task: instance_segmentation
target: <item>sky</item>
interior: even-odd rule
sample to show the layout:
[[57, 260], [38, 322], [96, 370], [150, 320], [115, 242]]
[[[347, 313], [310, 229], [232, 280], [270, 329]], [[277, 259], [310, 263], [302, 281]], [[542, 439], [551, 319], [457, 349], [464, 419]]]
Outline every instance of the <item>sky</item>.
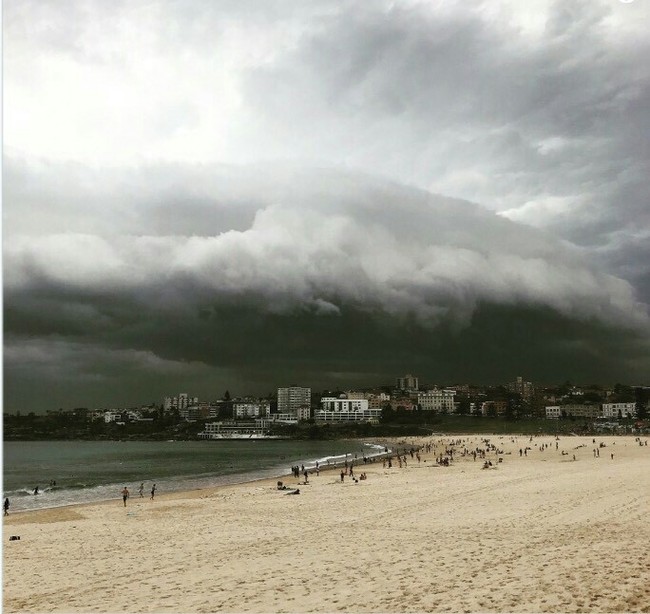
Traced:
[[56, 408], [124, 406], [155, 402], [183, 391], [209, 401], [230, 394], [265, 394], [295, 383], [318, 390], [389, 384], [409, 372], [431, 385], [504, 383], [520, 375], [536, 383], [650, 384], [650, 36], [650, 3], [645, 0], [367, 0], [183, 0], [6, 0], [3, 5], [3, 278], [4, 411], [39, 412]]

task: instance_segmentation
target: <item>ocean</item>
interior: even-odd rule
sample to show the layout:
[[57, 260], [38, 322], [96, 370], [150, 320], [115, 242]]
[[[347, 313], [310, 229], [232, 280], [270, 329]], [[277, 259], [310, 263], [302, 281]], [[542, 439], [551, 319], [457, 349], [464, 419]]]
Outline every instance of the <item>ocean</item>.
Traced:
[[[139, 485], [144, 482], [145, 496], [149, 496], [153, 482], [157, 487], [157, 494], [244, 482], [256, 479], [286, 475], [294, 465], [303, 465], [307, 468], [314, 468], [317, 461], [321, 465], [342, 463], [348, 454], [348, 459], [376, 456], [384, 451], [383, 445], [353, 440], [314, 441], [279, 440], [220, 440], [216, 441], [177, 441], [155, 442], [113, 441], [51, 441], [5, 442], [3, 448], [3, 497], [9, 497], [12, 511], [33, 510], [121, 498], [121, 489], [127, 485], [132, 496], [138, 496]], [[38, 495], [33, 494], [38, 486]]]

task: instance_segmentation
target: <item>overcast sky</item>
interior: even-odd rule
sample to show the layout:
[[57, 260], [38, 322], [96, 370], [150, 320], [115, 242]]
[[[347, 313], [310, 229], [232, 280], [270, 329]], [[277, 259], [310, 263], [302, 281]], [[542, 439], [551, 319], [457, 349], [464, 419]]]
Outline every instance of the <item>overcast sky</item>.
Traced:
[[645, 0], [416, 1], [160, 0], [8, 0], [3, 3], [4, 142], [3, 175], [4, 411], [131, 405], [185, 392], [210, 400], [224, 394], [265, 393], [293, 382], [318, 389], [383, 384], [411, 371], [430, 384], [506, 382], [519, 375], [536, 382], [650, 383], [650, 62], [650, 3]]

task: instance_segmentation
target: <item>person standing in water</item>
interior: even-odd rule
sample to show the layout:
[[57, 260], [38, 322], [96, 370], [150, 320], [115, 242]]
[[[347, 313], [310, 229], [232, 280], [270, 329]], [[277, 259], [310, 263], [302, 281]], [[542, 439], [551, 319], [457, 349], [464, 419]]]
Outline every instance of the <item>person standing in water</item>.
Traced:
[[139, 488], [139, 491], [138, 491], [141, 498], [143, 497], [144, 484], [142, 482]]
[[153, 484], [151, 491], [151, 495], [150, 499], [153, 500], [155, 495], [156, 488], [156, 484]]
[[8, 498], [5, 498], [4, 503], [4, 515], [7, 516], [8, 514], [8, 510], [10, 506], [10, 503]]

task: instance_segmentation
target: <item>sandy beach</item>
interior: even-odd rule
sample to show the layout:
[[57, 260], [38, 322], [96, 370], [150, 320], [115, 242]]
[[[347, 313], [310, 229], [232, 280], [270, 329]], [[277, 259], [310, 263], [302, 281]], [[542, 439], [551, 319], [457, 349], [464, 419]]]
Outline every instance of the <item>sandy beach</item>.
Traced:
[[[616, 437], [567, 437], [483, 436], [460, 435], [409, 440], [398, 448], [435, 444], [419, 461], [407, 453], [407, 464], [357, 463], [355, 475], [366, 472], [367, 480], [340, 479], [340, 469], [310, 474], [308, 485], [293, 477], [281, 477], [288, 486], [301, 488], [297, 497], [278, 490], [274, 480], [182, 493], [156, 495], [154, 502], [132, 492], [125, 509], [119, 491], [112, 502], [8, 515], [3, 526], [3, 608], [9, 612], [650, 612], [650, 445], [639, 445], [634, 436]], [[462, 451], [486, 450], [485, 438], [498, 449], [486, 453], [493, 467], [483, 470], [484, 459]], [[436, 459], [458, 441], [450, 466], [439, 466]]]

